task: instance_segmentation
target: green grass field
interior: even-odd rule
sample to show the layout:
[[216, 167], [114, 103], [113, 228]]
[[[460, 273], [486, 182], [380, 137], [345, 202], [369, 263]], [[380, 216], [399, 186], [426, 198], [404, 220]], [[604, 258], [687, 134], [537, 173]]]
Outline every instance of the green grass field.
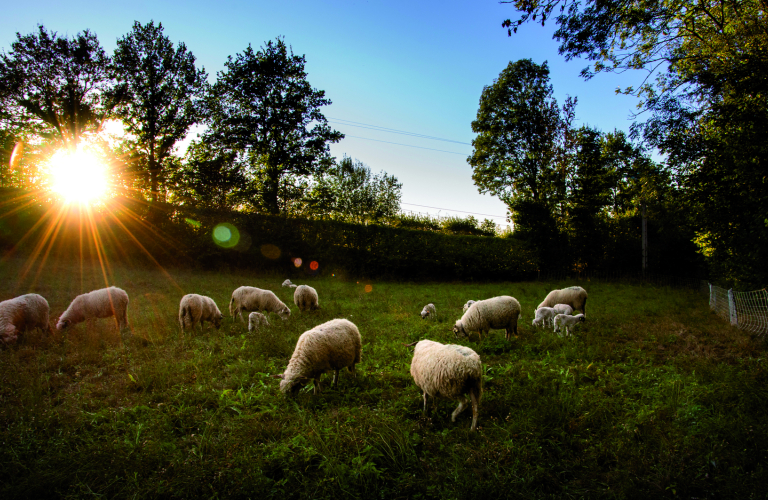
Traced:
[[[318, 289], [321, 311], [301, 314], [293, 303], [291, 289], [279, 287], [285, 276], [118, 267], [107, 269], [108, 282], [126, 290], [130, 296], [129, 317], [133, 334], [124, 345], [111, 318], [76, 326], [66, 335], [29, 332], [15, 345], [0, 350], [0, 498], [356, 498], [758, 498], [768, 492], [768, 395], [765, 341], [732, 328], [708, 311], [706, 298], [695, 291], [597, 282], [537, 283], [403, 283], [362, 281], [346, 277], [290, 278]], [[455, 402], [442, 399], [431, 413], [423, 416], [421, 395], [408, 373], [412, 351], [401, 343], [424, 339], [469, 345], [482, 356], [485, 373], [478, 432], [470, 432], [471, 410], [450, 422]], [[271, 374], [282, 373], [300, 334], [316, 325], [341, 316], [357, 324], [363, 339], [363, 353], [356, 380], [344, 370], [337, 390], [329, 388], [330, 374], [324, 376], [324, 392], [313, 396], [310, 383], [295, 399], [284, 398]], [[105, 286], [101, 267], [53, 260], [41, 270], [20, 258], [0, 263], [0, 300], [35, 291], [49, 300], [53, 322], [77, 294]], [[512, 294], [523, 306], [518, 337], [506, 343], [503, 331], [494, 331], [485, 339], [454, 340], [451, 328], [466, 300]], [[532, 329], [533, 310], [550, 289], [579, 284], [588, 290], [587, 322], [577, 327], [574, 338], [560, 338], [549, 329]], [[286, 323], [271, 314], [271, 326], [253, 334], [228, 316], [227, 306], [232, 290], [245, 284], [273, 290], [293, 311]], [[226, 317], [221, 330], [179, 334], [178, 302], [185, 293], [199, 293], [213, 297]], [[437, 306], [437, 321], [420, 320], [421, 307], [431, 301]]]

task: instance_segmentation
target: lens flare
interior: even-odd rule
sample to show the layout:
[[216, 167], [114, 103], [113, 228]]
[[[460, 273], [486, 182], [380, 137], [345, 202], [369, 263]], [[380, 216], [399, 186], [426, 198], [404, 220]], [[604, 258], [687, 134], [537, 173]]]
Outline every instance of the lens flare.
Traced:
[[293, 262], [296, 268], [300, 267], [302, 264], [302, 259], [300, 258], [295, 258]]
[[236, 227], [229, 223], [221, 223], [214, 227], [212, 236], [215, 243], [224, 248], [231, 248], [237, 245], [240, 239], [240, 234]]
[[66, 199], [67, 202], [74, 202], [84, 204], [89, 204], [105, 196], [108, 187], [107, 178], [107, 168], [92, 151], [84, 149], [82, 145], [75, 150], [65, 149], [60, 150], [53, 155], [48, 163], [51, 180], [51, 189]]
[[368, 284], [366, 284], [364, 289], [366, 293], [370, 293], [372, 290], [372, 285]]
[[319, 267], [319, 263], [316, 261], [312, 261], [309, 266], [312, 271], [316, 271], [318, 268]]
[[277, 246], [273, 244], [263, 244], [260, 248], [262, 254], [268, 259], [275, 260], [279, 258], [281, 254], [281, 250]]

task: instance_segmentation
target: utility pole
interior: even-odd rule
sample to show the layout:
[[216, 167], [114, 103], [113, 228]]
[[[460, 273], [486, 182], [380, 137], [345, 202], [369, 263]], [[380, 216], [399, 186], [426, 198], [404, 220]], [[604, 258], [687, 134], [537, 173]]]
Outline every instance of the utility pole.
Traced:
[[642, 273], [644, 279], [647, 271], [647, 250], [648, 246], [647, 239], [647, 228], [646, 205], [644, 199], [641, 203], [641, 213], [642, 221], [641, 219], [642, 239]]

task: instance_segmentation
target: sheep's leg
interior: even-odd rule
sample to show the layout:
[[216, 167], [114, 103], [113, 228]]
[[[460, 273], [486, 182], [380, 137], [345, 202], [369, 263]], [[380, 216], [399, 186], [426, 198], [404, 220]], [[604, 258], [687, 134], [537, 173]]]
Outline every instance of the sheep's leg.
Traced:
[[315, 378], [314, 379], [314, 394], [316, 395], [320, 393], [321, 391], [320, 383], [320, 379], [321, 378], [317, 377]]
[[423, 410], [423, 412], [426, 416], [427, 412], [427, 395], [426, 391], [424, 391], [423, 396], [424, 405]]
[[353, 375], [355, 379], [356, 377], [356, 368], [354, 364], [348, 367], [348, 371], [350, 371]]
[[452, 422], [455, 422], [456, 418], [459, 414], [465, 410], [468, 405], [468, 401], [462, 396], [460, 400], [459, 406], [456, 408], [452, 414], [452, 419], [451, 417]]
[[472, 422], [471, 430], [475, 431], [477, 424], [479, 413], [479, 407], [480, 393], [477, 388], [472, 388], [470, 391], [470, 396], [472, 404], [473, 419]]
[[335, 370], [332, 384], [332, 387], [336, 388], [338, 384], [339, 372], [339, 370]]

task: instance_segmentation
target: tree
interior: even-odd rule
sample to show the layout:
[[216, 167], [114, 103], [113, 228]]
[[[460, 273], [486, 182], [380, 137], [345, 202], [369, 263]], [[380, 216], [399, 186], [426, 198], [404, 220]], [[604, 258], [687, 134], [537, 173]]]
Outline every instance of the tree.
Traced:
[[184, 43], [180, 43], [175, 47], [168, 37], [164, 36], [162, 23], [155, 24], [151, 21], [145, 25], [135, 22], [132, 31], [118, 41], [114, 56], [114, 74], [120, 85], [116, 94], [119, 98], [115, 113], [123, 122], [127, 130], [135, 139], [134, 146], [144, 157], [149, 176], [151, 201], [156, 202], [160, 194], [160, 186], [164, 179], [166, 167], [174, 145], [187, 134], [191, 126], [203, 118], [201, 100], [205, 92], [207, 75], [204, 69], [196, 69], [194, 55], [188, 51]]
[[[312, 88], [307, 80], [304, 56], [296, 56], [280, 37], [276, 42], [268, 41], [261, 51], [254, 52], [251, 46], [234, 58], [230, 56], [212, 89], [208, 103], [211, 119], [208, 141], [236, 151], [248, 162], [251, 176], [256, 182], [254, 191], [258, 196], [254, 203], [258, 209], [274, 214], [285, 210], [289, 197], [301, 195], [301, 178], [321, 174], [333, 164], [328, 144], [340, 141], [344, 135], [330, 128], [319, 108], [332, 104], [323, 91]], [[284, 196], [281, 204], [281, 188]]]
[[99, 43], [95, 34], [87, 30], [77, 34], [71, 38], [59, 37], [56, 32], [50, 32], [40, 25], [37, 33], [26, 35], [17, 34], [17, 40], [12, 43], [10, 53], [3, 53], [0, 57], [0, 118], [9, 130], [23, 129], [70, 148], [75, 148], [84, 134], [98, 130], [105, 118], [109, 115], [111, 108], [104, 95], [112, 90], [113, 84], [108, 72], [109, 58]]
[[511, 34], [524, 22], [538, 20], [543, 23], [555, 14], [560, 51], [568, 59], [584, 57], [594, 63], [581, 73], [588, 79], [600, 72], [618, 72], [640, 68], [648, 73], [641, 85], [622, 90], [640, 97], [640, 108], [650, 115], [646, 122], [634, 126], [634, 132], [667, 155], [668, 163], [678, 174], [686, 196], [680, 200], [686, 203], [698, 230], [700, 247], [710, 258], [711, 270], [715, 276], [747, 286], [764, 286], [768, 280], [768, 196], [765, 159], [768, 155], [768, 80], [768, 25], [765, 21], [768, 5], [764, 0], [721, 0], [713, 2], [650, 0], [639, 2], [623, 2], [556, 0], [516, 0], [513, 5], [522, 13], [517, 20], [503, 22]]
[[368, 222], [378, 222], [392, 218], [400, 211], [400, 204], [402, 183], [399, 183], [396, 177], [382, 172], [373, 176], [370, 168], [359, 160], [354, 161], [346, 155], [337, 165], [315, 183], [310, 194], [310, 203], [314, 212], [336, 220], [342, 220], [362, 224]]
[[481, 96], [477, 119], [472, 122], [472, 131], [479, 135], [473, 140], [474, 151], [468, 162], [474, 168], [473, 179], [480, 192], [497, 196], [508, 205], [517, 231], [526, 235], [539, 251], [541, 262], [552, 262], [557, 251], [556, 243], [561, 230], [567, 179], [571, 175], [566, 158], [576, 100], [569, 97], [561, 109], [554, 97], [547, 64], [537, 65], [528, 58], [509, 64], [492, 85], [484, 88]]

